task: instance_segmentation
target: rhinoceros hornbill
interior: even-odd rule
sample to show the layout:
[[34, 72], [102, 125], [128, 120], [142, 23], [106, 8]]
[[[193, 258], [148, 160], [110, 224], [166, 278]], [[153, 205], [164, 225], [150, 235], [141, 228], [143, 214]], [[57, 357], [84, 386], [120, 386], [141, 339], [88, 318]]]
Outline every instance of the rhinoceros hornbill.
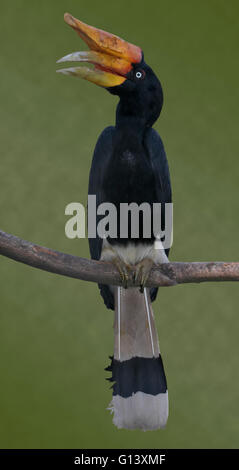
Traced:
[[[64, 74], [84, 78], [104, 88], [114, 95], [118, 95], [119, 101], [117, 106], [115, 126], [107, 127], [100, 136], [95, 147], [89, 180], [89, 195], [95, 195], [97, 208], [104, 202], [114, 204], [117, 210], [117, 229], [115, 235], [89, 239], [91, 257], [96, 260], [112, 261], [118, 269], [122, 280], [122, 286], [118, 287], [99, 285], [101, 294], [107, 307], [115, 311], [114, 329], [115, 333], [114, 354], [107, 370], [112, 372], [113, 397], [109, 408], [113, 414], [113, 422], [119, 428], [151, 430], [166, 426], [168, 415], [168, 392], [151, 303], [157, 295], [157, 289], [144, 287], [153, 264], [168, 263], [168, 249], [159, 241], [163, 238], [153, 230], [153, 215], [150, 221], [150, 234], [145, 237], [144, 216], [143, 211], [139, 210], [138, 231], [132, 234], [131, 212], [122, 220], [119, 215], [121, 205], [135, 203], [140, 209], [146, 202], [152, 210], [154, 203], [161, 203], [161, 227], [165, 229], [165, 203], [171, 203], [171, 186], [167, 160], [163, 144], [159, 135], [152, 127], [159, 116], [163, 105], [163, 94], [160, 82], [153, 71], [145, 62], [142, 50], [138, 47], [125, 41], [114, 35], [88, 25], [65, 13], [65, 20], [79, 35], [89, 47], [89, 51], [71, 53], [57, 62], [89, 62], [95, 67], [76, 66], [58, 70]], [[133, 270], [139, 288], [135, 287], [126, 289], [129, 271]], [[123, 231], [122, 223], [127, 225], [129, 230], [126, 236], [121, 236]]]

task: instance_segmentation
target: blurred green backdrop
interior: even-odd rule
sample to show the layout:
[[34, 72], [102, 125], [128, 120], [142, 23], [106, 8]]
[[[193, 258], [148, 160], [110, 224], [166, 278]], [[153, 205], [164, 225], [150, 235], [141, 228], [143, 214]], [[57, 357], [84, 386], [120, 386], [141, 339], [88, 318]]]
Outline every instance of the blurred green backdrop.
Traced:
[[[237, 0], [204, 0], [200, 2], [189, 0], [162, 0], [106, 2], [71, 0], [1, 0], [0, 51], [0, 115], [1, 169], [0, 228], [28, 240], [66, 252], [89, 257], [87, 240], [67, 240], [64, 233], [65, 205], [73, 201], [85, 202], [92, 154], [98, 136], [104, 127], [113, 123], [117, 99], [86, 81], [55, 75], [55, 60], [65, 54], [85, 47], [80, 39], [63, 21], [63, 12], [68, 11], [88, 23], [113, 32], [143, 48], [146, 60], [162, 80], [165, 97], [164, 109], [156, 127], [164, 141], [171, 169], [174, 200], [174, 244], [170, 259], [181, 261], [238, 260], [238, 150], [239, 146], [238, 125], [239, 82], [238, 57], [238, 25], [239, 5]], [[238, 285], [232, 283], [182, 286], [161, 290], [155, 308], [170, 395], [170, 416], [166, 430], [146, 433], [116, 429], [106, 408], [111, 398], [104, 368], [113, 349], [113, 314], [105, 309], [95, 285], [42, 272], [1, 257], [0, 262], [0, 372], [1, 378], [0, 401], [0, 447], [15, 448], [125, 448], [237, 447], [239, 430], [238, 327]]]

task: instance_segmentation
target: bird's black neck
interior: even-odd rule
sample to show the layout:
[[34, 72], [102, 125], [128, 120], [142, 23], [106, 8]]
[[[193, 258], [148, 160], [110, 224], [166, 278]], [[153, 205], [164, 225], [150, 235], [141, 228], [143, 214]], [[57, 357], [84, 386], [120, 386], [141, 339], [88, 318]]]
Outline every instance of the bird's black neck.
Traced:
[[122, 131], [127, 131], [127, 134], [129, 131], [133, 134], [137, 135], [138, 138], [142, 139], [146, 129], [147, 128], [146, 123], [144, 118], [140, 112], [137, 106], [133, 106], [128, 100], [124, 100], [122, 97], [117, 107], [116, 116], [116, 128]]

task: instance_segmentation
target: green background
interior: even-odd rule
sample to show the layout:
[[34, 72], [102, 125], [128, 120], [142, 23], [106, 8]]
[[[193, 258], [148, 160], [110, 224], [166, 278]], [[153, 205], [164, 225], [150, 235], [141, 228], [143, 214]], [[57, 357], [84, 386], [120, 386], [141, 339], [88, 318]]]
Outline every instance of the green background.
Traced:
[[[89, 169], [96, 140], [103, 128], [113, 123], [117, 98], [86, 81], [55, 75], [55, 61], [66, 53], [84, 49], [85, 45], [63, 21], [63, 14], [66, 10], [86, 22], [114, 33], [142, 47], [147, 61], [161, 79], [165, 96], [163, 112], [155, 127], [163, 138], [171, 168], [174, 202], [174, 244], [170, 258], [176, 261], [238, 260], [238, 150], [239, 146], [238, 127], [239, 80], [238, 73], [238, 25], [239, 5], [237, 0], [170, 0], [122, 0], [115, 2], [68, 0], [1, 0], [0, 37], [1, 48], [0, 57], [0, 229], [42, 245], [81, 256], [89, 256], [87, 240], [68, 240], [64, 235], [65, 207], [71, 201], [86, 202]], [[148, 432], [116, 430], [106, 409], [111, 397], [104, 369], [113, 348], [113, 313], [105, 309], [95, 285], [46, 273], [0, 257], [0, 448], [164, 448], [237, 447], [239, 430], [238, 325], [238, 284], [218, 283], [180, 286], [161, 290], [154, 308], [156, 314], [170, 397], [170, 415], [167, 427], [164, 431]]]

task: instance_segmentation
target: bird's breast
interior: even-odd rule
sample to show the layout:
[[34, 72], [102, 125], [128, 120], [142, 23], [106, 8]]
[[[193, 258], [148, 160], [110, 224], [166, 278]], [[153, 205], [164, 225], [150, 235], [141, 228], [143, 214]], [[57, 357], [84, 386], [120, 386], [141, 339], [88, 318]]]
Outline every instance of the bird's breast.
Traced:
[[105, 199], [109, 202], [113, 203], [118, 207], [119, 204], [125, 202], [129, 203], [134, 202], [140, 204], [143, 202], [147, 202], [151, 203], [155, 198], [155, 178], [150, 163], [147, 158], [142, 149], [132, 150], [130, 148], [126, 148], [116, 154], [111, 160], [106, 170], [103, 184], [105, 196]]

